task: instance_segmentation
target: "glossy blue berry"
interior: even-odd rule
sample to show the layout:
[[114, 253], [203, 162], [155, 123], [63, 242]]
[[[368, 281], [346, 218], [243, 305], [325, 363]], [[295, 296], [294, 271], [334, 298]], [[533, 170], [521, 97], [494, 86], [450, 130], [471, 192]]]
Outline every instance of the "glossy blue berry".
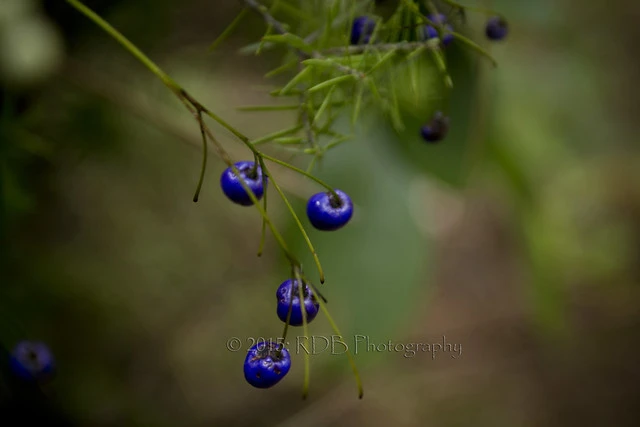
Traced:
[[[445, 24], [444, 26], [445, 32], [444, 30], [444, 35], [442, 39], [442, 44], [447, 47], [454, 39], [453, 33], [453, 28], [450, 24]], [[424, 30], [424, 37], [427, 39], [438, 38], [439, 34], [437, 29], [431, 26], [427, 25]]]
[[508, 32], [508, 24], [503, 18], [499, 17], [491, 17], [487, 22], [485, 29], [486, 35], [489, 39], [494, 40], [502, 40], [507, 36]]
[[[276, 291], [277, 302], [277, 314], [280, 319], [286, 323], [290, 306], [291, 304], [291, 314], [289, 324], [292, 326], [299, 326], [303, 325], [303, 316], [302, 307], [300, 299], [300, 288], [298, 280], [294, 281], [290, 279], [283, 282]], [[312, 321], [318, 315], [319, 305], [315, 296], [309, 286], [305, 283], [302, 290], [303, 294], [303, 303], [307, 318], [307, 323]]]
[[291, 359], [288, 350], [275, 342], [269, 341], [259, 342], [251, 347], [248, 351], [244, 364], [244, 373], [246, 381], [254, 387], [263, 389], [272, 387], [276, 384], [289, 372], [291, 364]]
[[335, 192], [338, 196], [338, 199], [330, 192], [317, 193], [310, 198], [307, 205], [307, 215], [311, 223], [316, 229], [324, 231], [333, 231], [341, 228], [348, 223], [353, 214], [353, 204], [349, 196], [342, 191], [336, 189]]
[[[232, 201], [237, 204], [245, 206], [249, 206], [253, 204], [248, 192], [244, 188], [240, 182], [241, 181], [230, 166], [221, 174], [220, 183], [224, 194]], [[259, 201], [262, 197], [264, 192], [263, 179], [263, 174], [260, 165], [256, 167], [254, 162], [248, 161], [235, 162], [235, 166], [241, 174], [243, 180], [253, 192]]]
[[445, 138], [448, 132], [449, 128], [449, 118], [439, 111], [435, 113], [430, 122], [425, 125], [421, 128], [421, 134], [424, 140], [428, 142], [437, 142]]
[[375, 28], [376, 22], [372, 18], [365, 16], [360, 16], [355, 18], [352, 25], [350, 38], [350, 42], [352, 45], [363, 44], [368, 44], [373, 33]]
[[49, 380], [53, 377], [55, 364], [54, 357], [50, 350], [44, 343], [35, 341], [20, 341], [14, 348], [11, 354], [10, 363], [11, 371], [18, 377], [26, 381], [33, 382], [45, 382]]

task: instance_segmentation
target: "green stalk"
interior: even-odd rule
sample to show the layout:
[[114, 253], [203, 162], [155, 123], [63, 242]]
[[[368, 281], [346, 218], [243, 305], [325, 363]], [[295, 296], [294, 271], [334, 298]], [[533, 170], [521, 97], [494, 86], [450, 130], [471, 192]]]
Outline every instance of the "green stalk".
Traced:
[[[325, 279], [324, 274], [319, 258], [313, 245], [307, 233], [298, 216], [288, 200], [286, 196], [277, 183], [273, 181], [273, 186], [279, 194], [293, 218], [301, 232], [306, 243], [313, 257], [316, 264], [318, 270], [321, 283], [324, 283]], [[260, 159], [262, 169], [263, 167], [263, 172], [269, 172], [263, 160]], [[271, 178], [271, 174], [269, 173], [269, 177]], [[265, 158], [267, 157], [263, 155]]]

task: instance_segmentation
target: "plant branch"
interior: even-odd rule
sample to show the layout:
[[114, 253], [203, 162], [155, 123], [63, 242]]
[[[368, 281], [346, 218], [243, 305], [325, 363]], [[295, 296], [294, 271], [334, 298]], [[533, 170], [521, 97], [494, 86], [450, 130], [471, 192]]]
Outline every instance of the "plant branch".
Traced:
[[[289, 33], [281, 22], [274, 17], [265, 6], [255, 0], [240, 0], [262, 16], [263, 20], [275, 30], [279, 34], [284, 35]], [[357, 70], [347, 66], [333, 62], [318, 51], [314, 50], [310, 53], [306, 53], [299, 49], [295, 48], [295, 51], [300, 61], [311, 58], [330, 61], [336, 69], [345, 74], [349, 74], [361, 79], [366, 78], [365, 74]]]
[[439, 41], [436, 39], [428, 39], [430, 40], [419, 42], [406, 42], [406, 41], [395, 43], [356, 45], [324, 49], [321, 53], [341, 56], [345, 56], [349, 55], [360, 54], [371, 51], [383, 52], [394, 51], [400, 51], [411, 52], [420, 48], [437, 49], [439, 45]]

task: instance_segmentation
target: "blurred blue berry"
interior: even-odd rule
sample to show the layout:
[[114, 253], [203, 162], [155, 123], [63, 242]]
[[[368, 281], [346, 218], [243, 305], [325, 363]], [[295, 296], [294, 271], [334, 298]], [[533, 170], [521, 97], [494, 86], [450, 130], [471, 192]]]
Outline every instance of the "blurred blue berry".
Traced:
[[10, 367], [12, 372], [18, 377], [26, 381], [45, 382], [53, 377], [55, 364], [54, 358], [49, 348], [43, 342], [21, 341], [15, 347], [12, 352], [10, 360]]
[[[289, 323], [292, 326], [299, 326], [303, 325], [303, 315], [300, 297], [299, 281], [296, 280], [295, 283], [290, 279], [283, 282], [277, 290], [276, 295], [278, 301], [277, 310], [277, 316], [286, 324], [288, 312], [291, 305], [291, 315]], [[317, 316], [320, 304], [316, 301], [315, 296], [309, 286], [305, 283], [302, 290], [304, 307], [307, 318], [307, 323], [312, 321]]]
[[[444, 24], [445, 31], [443, 39], [442, 37], [442, 42], [443, 46], [447, 46], [454, 40], [453, 31], [453, 27], [448, 24]], [[438, 38], [439, 34], [437, 29], [431, 26], [427, 25], [424, 30], [424, 37], [427, 39]]]
[[[231, 201], [237, 204], [245, 206], [249, 206], [253, 204], [248, 192], [244, 188], [240, 182], [241, 181], [230, 166], [222, 173], [220, 181], [221, 186], [224, 193]], [[263, 181], [263, 174], [261, 168], [250, 161], [242, 161], [235, 163], [235, 165], [247, 186], [252, 190], [258, 200], [262, 198], [264, 192]]]
[[428, 142], [437, 142], [445, 138], [448, 132], [449, 128], [449, 118], [439, 111], [435, 113], [430, 122], [425, 125], [421, 128], [421, 134], [424, 140]]
[[257, 388], [265, 389], [273, 386], [279, 382], [290, 370], [291, 362], [290, 354], [286, 348], [281, 348], [277, 343], [269, 341], [257, 343], [249, 349], [244, 364], [244, 373], [246, 381], [251, 385]]
[[372, 18], [365, 16], [361, 16], [354, 19], [352, 26], [350, 40], [351, 45], [364, 44], [368, 44], [370, 40], [372, 34], [375, 28], [376, 22]]
[[429, 14], [427, 17], [430, 21], [436, 24], [445, 24], [447, 21], [447, 16], [441, 13], [437, 13], [439, 14]]
[[349, 196], [341, 190], [336, 189], [335, 192], [339, 198], [338, 200], [331, 192], [323, 192], [313, 195], [309, 200], [307, 206], [307, 215], [311, 223], [316, 229], [324, 231], [333, 231], [341, 228], [348, 223], [353, 214], [353, 204]]
[[508, 33], [508, 24], [503, 18], [499, 17], [491, 17], [487, 22], [485, 30], [488, 38], [492, 40], [501, 40], [505, 38]]

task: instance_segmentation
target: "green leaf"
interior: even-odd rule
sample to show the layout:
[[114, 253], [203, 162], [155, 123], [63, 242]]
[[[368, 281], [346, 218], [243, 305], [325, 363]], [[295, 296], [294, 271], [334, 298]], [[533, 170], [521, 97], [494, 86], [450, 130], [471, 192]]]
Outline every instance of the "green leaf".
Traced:
[[292, 61], [288, 62], [281, 66], [276, 68], [269, 72], [265, 74], [264, 78], [270, 78], [280, 74], [292, 68], [293, 68], [299, 63], [297, 59]]
[[310, 67], [306, 67], [302, 70], [287, 83], [279, 92], [280, 95], [283, 95], [289, 93], [294, 87], [305, 79], [307, 75], [310, 71]]
[[256, 139], [252, 141], [253, 145], [263, 144], [264, 143], [269, 142], [277, 138], [285, 136], [296, 132], [302, 129], [304, 127], [301, 125], [296, 125], [296, 126], [272, 133]]
[[304, 139], [301, 137], [279, 137], [281, 138], [276, 138], [272, 141], [277, 144], [288, 145], [300, 144], [304, 142]]
[[241, 10], [241, 11], [236, 17], [228, 26], [212, 43], [209, 48], [209, 52], [215, 50], [222, 42], [226, 40], [231, 33], [235, 30], [241, 21], [247, 13], [249, 9], [246, 7]]
[[238, 53], [242, 55], [254, 55], [260, 50], [267, 50], [273, 48], [277, 46], [277, 44], [271, 43], [266, 43], [262, 44], [261, 42], [255, 42], [257, 43], [252, 43], [243, 47], [238, 50]]
[[308, 92], [312, 93], [323, 89], [327, 87], [334, 86], [339, 84], [348, 80], [353, 80], [356, 78], [350, 74], [349, 75], [345, 75], [333, 78], [318, 84], [308, 89]]
[[317, 123], [327, 107], [331, 101], [331, 98], [337, 86], [332, 86], [326, 96], [322, 103], [318, 109], [313, 119], [313, 123]]
[[394, 57], [396, 53], [395, 49], [388, 52], [380, 58], [378, 62], [367, 72], [367, 74], [371, 74], [378, 69], [384, 65]]
[[267, 42], [283, 43], [300, 50], [306, 53], [310, 53], [313, 51], [313, 47], [309, 45], [300, 37], [291, 33], [285, 33], [287, 34], [270, 35], [264, 36], [262, 39]]

